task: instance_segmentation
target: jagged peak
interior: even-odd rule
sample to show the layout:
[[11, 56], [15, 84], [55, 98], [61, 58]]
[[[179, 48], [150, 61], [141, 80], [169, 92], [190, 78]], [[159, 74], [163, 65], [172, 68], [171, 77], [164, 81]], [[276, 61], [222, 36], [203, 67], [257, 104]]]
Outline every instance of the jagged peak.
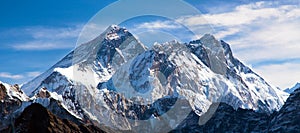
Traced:
[[300, 83], [298, 81], [293, 87], [285, 89], [284, 91], [290, 94], [292, 93], [299, 88], [300, 88]]
[[113, 25], [115, 24], [108, 26], [102, 33], [95, 38], [85, 43], [78, 45], [80, 46], [84, 45], [95, 44], [95, 42], [100, 42], [104, 40], [105, 39], [109, 41], [115, 40], [119, 40], [121, 37], [129, 35], [127, 36], [133, 36], [125, 27], [121, 27], [117, 25]]
[[213, 36], [215, 35], [209, 34], [205, 34], [199, 39], [201, 40], [205, 39], [214, 40], [218, 40]]
[[116, 40], [121, 38], [121, 36], [123, 36], [127, 33], [129, 33], [127, 29], [124, 27], [120, 27], [117, 25], [110, 25], [103, 33], [102, 35], [105, 34], [105, 38], [108, 40]]
[[120, 28], [118, 25], [114, 24], [113, 24], [108, 27], [115, 28]]
[[219, 41], [211, 34], [205, 34], [199, 39], [195, 39], [197, 40], [190, 41], [190, 44], [200, 44], [198, 43], [202, 44], [203, 40], [212, 40]]
[[222, 46], [220, 41], [215, 38], [212, 34], [204, 34], [200, 39], [196, 40], [190, 42], [189, 44], [194, 46], [197, 47], [200, 45], [205, 47], [209, 49], [213, 52], [217, 52], [217, 53], [222, 51], [224, 50]]
[[115, 24], [108, 26], [104, 32], [102, 33], [106, 33], [115, 32], [121, 29], [125, 29], [126, 28], [122, 28], [117, 25], [113, 25]]

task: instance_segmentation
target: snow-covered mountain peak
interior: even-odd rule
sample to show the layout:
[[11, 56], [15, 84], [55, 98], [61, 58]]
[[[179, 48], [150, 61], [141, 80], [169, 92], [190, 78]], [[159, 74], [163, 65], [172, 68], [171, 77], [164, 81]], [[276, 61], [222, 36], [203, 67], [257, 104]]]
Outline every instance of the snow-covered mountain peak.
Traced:
[[[84, 44], [78, 46], [77, 48], [46, 72], [23, 86], [29, 94], [34, 94], [39, 93], [41, 88], [46, 87], [50, 94], [53, 92], [63, 99], [61, 101], [68, 111], [79, 116], [82, 114], [86, 115], [91, 119], [97, 122], [105, 122], [104, 124], [121, 129], [130, 129], [136, 127], [127, 121], [130, 119], [143, 119], [148, 118], [145, 116], [158, 115], [151, 111], [144, 114], [146, 109], [156, 110], [160, 114], [164, 114], [168, 110], [162, 110], [158, 103], [163, 104], [158, 101], [169, 101], [164, 104], [172, 103], [172, 98], [186, 98], [187, 105], [200, 116], [206, 112], [212, 103], [222, 101], [236, 108], [242, 108], [251, 109], [256, 111], [271, 112], [280, 108], [285, 100], [277, 88], [273, 88], [259, 76], [233, 56], [232, 52], [229, 45], [223, 41], [218, 41], [214, 36], [207, 34], [200, 39], [189, 43], [181, 43], [177, 41], [168, 42], [161, 44], [157, 43], [149, 50], [127, 30], [114, 25], [109, 27], [98, 37]], [[139, 103], [140, 105], [132, 103]]]
[[[106, 29], [119, 29], [121, 28], [117, 25], [113, 24], [111, 25]], [[124, 27], [123, 29], [125, 29]]]
[[192, 52], [196, 55], [209, 67], [216, 73], [223, 75], [226, 75], [226, 67], [227, 67], [226, 63], [226, 59], [224, 49], [221, 44], [221, 42], [216, 39], [213, 35], [209, 34], [205, 34], [203, 37], [198, 40], [192, 41], [187, 45], [187, 46], [191, 48]]
[[[6, 96], [6, 98], [11, 99], [17, 98], [18, 99], [21, 101], [27, 101], [28, 99], [27, 95], [21, 90], [18, 84], [12, 85], [10, 85], [6, 83], [4, 83], [0, 81], [0, 85], [3, 87], [0, 88], [2, 93], [1, 95]], [[5, 98], [4, 96], [3, 98]]]
[[114, 25], [112, 25], [108, 27], [103, 33], [104, 34], [107, 36], [105, 38], [109, 40], [116, 40], [121, 38], [121, 36], [122, 36], [126, 35], [124, 34], [128, 32], [127, 29], [119, 27], [120, 26]]
[[290, 94], [294, 92], [296, 89], [300, 88], [300, 83], [296, 83], [293, 87], [285, 89], [284, 91]]
[[201, 40], [199, 40], [201, 44], [202, 44], [207, 48], [211, 50], [211, 52], [215, 53], [216, 54], [224, 53], [223, 52], [223, 48], [220, 42], [220, 41], [217, 40], [213, 35], [209, 34], [205, 34], [204, 36], [199, 39]]

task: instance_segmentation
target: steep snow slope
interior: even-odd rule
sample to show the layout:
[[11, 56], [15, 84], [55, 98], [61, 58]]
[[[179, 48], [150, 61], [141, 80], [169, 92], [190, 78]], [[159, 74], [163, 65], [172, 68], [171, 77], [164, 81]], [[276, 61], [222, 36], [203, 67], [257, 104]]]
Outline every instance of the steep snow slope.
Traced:
[[[87, 116], [90, 120], [107, 125], [114, 128], [122, 130], [133, 130], [144, 125], [137, 121], [146, 118], [151, 119], [145, 123], [152, 126], [157, 124], [162, 117], [168, 121], [164, 126], [173, 127], [184, 118], [171, 116], [168, 112], [174, 110], [169, 104], [176, 106], [178, 103], [173, 101], [181, 101], [189, 104], [179, 104], [181, 108], [185, 108], [186, 112], [180, 110], [176, 113], [182, 113], [182, 117], [188, 115], [189, 111], [193, 111], [200, 116], [206, 113], [212, 103], [221, 101], [230, 105], [235, 109], [239, 108], [252, 109], [256, 111], [265, 112], [269, 113], [280, 108], [284, 102], [287, 94], [271, 86], [249, 68], [233, 57], [232, 53], [228, 44], [223, 41], [218, 41], [211, 35], [205, 35], [199, 40], [193, 41], [187, 44], [183, 44], [175, 41], [162, 44], [156, 44], [148, 50], [130, 33], [125, 29], [114, 25], [110, 27], [98, 37], [93, 40], [78, 47], [59, 62], [37, 78], [22, 86], [26, 93], [32, 96], [38, 92], [41, 88], [45, 87], [50, 91], [56, 93], [62, 97], [59, 101], [63, 103], [68, 111], [80, 117]], [[139, 131], [144, 129], [138, 128]], [[186, 106], [190, 106], [189, 110]]]

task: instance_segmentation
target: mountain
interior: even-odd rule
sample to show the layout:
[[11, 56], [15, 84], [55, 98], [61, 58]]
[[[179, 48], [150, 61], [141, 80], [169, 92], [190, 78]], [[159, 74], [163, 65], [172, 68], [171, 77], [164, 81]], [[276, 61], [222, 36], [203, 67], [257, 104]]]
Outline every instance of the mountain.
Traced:
[[284, 105], [278, 112], [274, 113], [274, 115], [270, 123], [271, 126], [269, 128], [271, 132], [300, 132], [300, 122], [299, 124], [300, 116], [300, 87], [296, 88], [295, 87], [295, 91], [291, 93], [291, 94]]
[[300, 117], [299, 110], [300, 112], [300, 87], [298, 87], [289, 97], [286, 102], [280, 110], [276, 111], [271, 114], [256, 112], [252, 110], [240, 108], [236, 110], [229, 105], [225, 103], [214, 103], [213, 106], [218, 106], [218, 107], [212, 117], [204, 124], [200, 125], [198, 121], [199, 119], [197, 115], [193, 112], [174, 130], [171, 132], [201, 132], [205, 133], [214, 132], [241, 132], [239, 133], [246, 132], [244, 133], [251, 132], [260, 132], [264, 133], [273, 132], [300, 132], [300, 125], [299, 121]]
[[296, 83], [296, 85], [294, 87], [285, 89], [284, 91], [287, 93], [291, 94], [292, 93], [297, 89], [300, 88], [300, 83]]
[[[49, 99], [53, 99], [58, 102], [60, 106], [51, 106], [52, 109], [61, 108], [58, 110], [65, 110], [74, 117], [82, 121], [91, 121], [97, 125], [103, 124], [116, 130], [131, 131], [169, 131], [175, 128], [192, 112], [201, 117], [211, 109], [213, 113], [216, 110], [209, 108], [216, 103], [221, 102], [227, 104], [235, 110], [239, 108], [252, 110], [256, 112], [269, 114], [280, 109], [283, 105], [288, 95], [288, 94], [270, 85], [262, 78], [234, 57], [229, 45], [225, 42], [216, 40], [212, 35], [206, 34], [201, 39], [193, 41], [189, 43], [182, 43], [175, 41], [168, 42], [163, 44], [155, 43], [152, 48], [147, 48], [126, 29], [114, 25], [109, 27], [106, 31], [91, 41], [83, 44], [79, 46], [48, 70], [33, 80], [23, 85], [21, 89], [29, 96], [34, 98], [32, 100], [42, 104], [49, 109]], [[50, 97], [43, 98], [35, 97], [43, 88], [47, 88]]]
[[266, 113], [256, 112], [252, 110], [248, 109], [243, 109], [241, 108], [235, 109], [231, 106], [225, 103], [213, 103], [212, 107], [213, 106], [217, 106], [218, 107], [215, 112], [209, 120], [204, 124], [199, 124], [198, 119], [199, 121], [199, 115], [198, 117], [195, 113], [191, 113], [186, 120], [179, 125], [175, 130], [171, 131], [172, 132], [176, 133], [187, 132], [197, 133], [198, 132], [204, 133], [219, 132], [235, 132], [242, 133], [255, 132], [259, 132], [263, 133], [268, 132], [270, 118], [271, 118], [269, 114]]
[[19, 87], [18, 85], [10, 85], [6, 83], [0, 82], [0, 131], [3, 129], [7, 128], [8, 125], [13, 121], [14, 117], [13, 112], [17, 111], [22, 105], [23, 103], [21, 102], [29, 100], [28, 99], [28, 98], [25, 94]]
[[69, 133], [75, 133], [73, 132], [80, 133], [105, 133], [104, 131], [99, 128], [92, 125], [78, 125], [75, 123], [66, 119], [61, 119], [49, 111], [44, 107], [38, 103], [34, 103], [25, 108], [25, 109], [22, 113], [16, 120], [14, 124], [14, 128], [10, 128], [5, 131], [10, 132], [39, 132], [56, 133], [60, 132]]
[[[199, 40], [190, 42], [189, 46], [194, 54], [210, 68], [214, 73], [220, 74], [224, 76], [231, 81], [238, 91], [242, 98], [237, 98], [241, 101], [237, 104], [241, 104], [244, 100], [248, 99], [250, 101], [245, 101], [246, 105], [232, 106], [236, 109], [239, 107], [247, 109], [260, 110], [264, 110], [264, 112], [271, 112], [274, 110], [279, 110], [283, 104], [288, 95], [277, 88], [271, 86], [262, 78], [254, 72], [248, 67], [246, 66], [236, 58], [234, 57], [230, 47], [227, 43], [221, 40], [220, 42], [215, 39], [212, 35], [205, 35]], [[262, 107], [266, 105], [270, 107]], [[227, 96], [231, 97], [230, 95]]]

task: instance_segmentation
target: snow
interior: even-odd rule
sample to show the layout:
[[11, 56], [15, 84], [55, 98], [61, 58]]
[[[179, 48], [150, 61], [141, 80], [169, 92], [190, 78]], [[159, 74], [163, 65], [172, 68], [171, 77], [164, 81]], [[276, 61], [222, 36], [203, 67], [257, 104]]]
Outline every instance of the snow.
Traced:
[[[61, 102], [61, 106], [72, 115], [77, 118], [79, 119], [83, 119], [82, 118], [71, 110], [69, 109], [70, 105], [66, 105], [67, 101], [64, 100], [62, 95], [58, 94], [55, 92], [49, 92], [49, 91], [45, 89], [41, 89], [38, 91], [47, 92], [51, 95], [50, 96], [49, 98], [44, 98], [38, 97], [35, 95], [29, 99], [33, 101], [33, 103], [38, 103], [42, 105], [47, 108], [49, 108], [51, 98], [52, 99], [53, 99], [57, 101]], [[71, 106], [75, 107], [73, 103]]]
[[119, 48], [115, 48], [116, 50], [123, 60], [123, 61], [127, 61], [126, 60], [123, 54]]
[[67, 68], [56, 68], [55, 67], [54, 72], [58, 72], [65, 76], [69, 79], [73, 79], [74, 75], [73, 76], [74, 72], [74, 66], [71, 66]]
[[[269, 105], [271, 107], [268, 109], [273, 110], [279, 110], [282, 106], [287, 98], [285, 94], [280, 90], [278, 88], [267, 85], [263, 79], [252, 73], [248, 73], [246, 74], [242, 72], [241, 75], [242, 78], [245, 82], [250, 90], [251, 91], [249, 91], [254, 101], [257, 102], [260, 100], [262, 102]], [[257, 110], [258, 110], [258, 108], [254, 109]], [[265, 103], [266, 102], [268, 103]]]
[[120, 38], [117, 33], [110, 33], [112, 34], [108, 34], [107, 37], [108, 40], [116, 40]]

